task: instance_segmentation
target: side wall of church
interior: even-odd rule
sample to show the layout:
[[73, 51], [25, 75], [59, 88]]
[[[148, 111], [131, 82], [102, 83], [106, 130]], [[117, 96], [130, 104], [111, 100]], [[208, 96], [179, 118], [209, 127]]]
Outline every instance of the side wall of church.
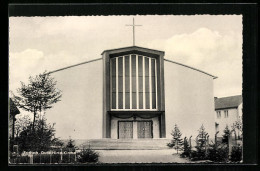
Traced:
[[56, 136], [66, 140], [70, 135], [72, 139], [98, 139], [102, 138], [102, 115], [103, 93], [102, 95], [103, 87], [103, 76], [102, 78], [103, 70], [103, 66], [102, 59], [94, 62], [81, 65], [53, 73], [52, 75], [57, 82], [57, 86], [62, 92], [62, 96], [61, 101], [56, 103], [52, 109], [46, 111], [46, 116], [49, 122], [53, 123], [56, 122], [55, 129], [56, 127]]
[[183, 137], [188, 137], [192, 136], [194, 138], [198, 135], [198, 131], [202, 124], [203, 124], [206, 130], [209, 134], [210, 138], [214, 138], [215, 128], [215, 123], [214, 118], [215, 114], [214, 107], [213, 84], [213, 79], [212, 77], [202, 73], [186, 67], [165, 61], [164, 65], [165, 67], [165, 109], [166, 131], [166, 138], [172, 138], [171, 133], [176, 123], [182, 133]]

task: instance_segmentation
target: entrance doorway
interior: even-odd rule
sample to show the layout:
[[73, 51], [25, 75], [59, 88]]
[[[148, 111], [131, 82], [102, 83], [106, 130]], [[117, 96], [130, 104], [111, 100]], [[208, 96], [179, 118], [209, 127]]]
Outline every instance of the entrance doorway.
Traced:
[[121, 139], [132, 139], [133, 137], [133, 122], [131, 121], [119, 121], [118, 124], [118, 138]]
[[118, 121], [118, 138], [121, 139], [137, 139], [153, 138], [153, 130], [152, 121]]
[[152, 122], [150, 121], [139, 121], [138, 123], [137, 121], [137, 126], [138, 138], [152, 138]]

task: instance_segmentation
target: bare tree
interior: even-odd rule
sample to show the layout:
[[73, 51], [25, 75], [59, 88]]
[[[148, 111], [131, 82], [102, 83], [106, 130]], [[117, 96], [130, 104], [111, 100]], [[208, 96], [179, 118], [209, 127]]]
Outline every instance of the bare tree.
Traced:
[[32, 130], [34, 130], [35, 120], [36, 116], [44, 110], [52, 108], [52, 105], [57, 102], [60, 101], [61, 96], [61, 91], [54, 86], [56, 86], [56, 82], [53, 77], [50, 77], [50, 73], [49, 75], [46, 71], [44, 73], [37, 75], [34, 77], [30, 76], [29, 79], [29, 83], [26, 85], [25, 83], [21, 82], [21, 87], [17, 89], [18, 96], [13, 94], [14, 103], [19, 107], [29, 112], [33, 112], [33, 119]]

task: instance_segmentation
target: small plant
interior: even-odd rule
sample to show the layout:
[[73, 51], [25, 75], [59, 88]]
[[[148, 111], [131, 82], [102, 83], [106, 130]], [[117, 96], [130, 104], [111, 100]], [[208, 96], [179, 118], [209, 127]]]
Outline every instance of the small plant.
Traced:
[[206, 154], [206, 144], [207, 138], [206, 140], [207, 132], [205, 130], [204, 126], [202, 125], [198, 131], [199, 131], [199, 133], [197, 137], [197, 145], [195, 146], [196, 150], [192, 150], [190, 154], [191, 161], [192, 160], [203, 160], [207, 159]]
[[178, 154], [178, 150], [181, 150], [182, 149], [183, 141], [181, 138], [182, 133], [180, 131], [177, 125], [175, 124], [174, 130], [173, 130], [171, 134], [173, 137], [170, 144], [169, 142], [167, 145], [167, 146], [171, 148], [173, 148], [177, 150], [177, 154]]
[[183, 153], [181, 153], [181, 157], [189, 157], [191, 152], [191, 148], [188, 142], [186, 137], [184, 138], [183, 149]]
[[232, 149], [230, 159], [232, 162], [238, 162], [242, 160], [242, 148], [239, 146], [233, 146]]
[[75, 141], [70, 138], [72, 137], [69, 137], [69, 140], [66, 146], [65, 151], [74, 152], [75, 152], [75, 144], [74, 146]]
[[99, 154], [93, 150], [89, 148], [88, 149], [84, 149], [79, 153], [78, 158], [78, 162], [83, 163], [93, 162], [97, 162], [99, 158]]
[[221, 148], [217, 147], [214, 143], [209, 149], [209, 152], [207, 158], [212, 161], [217, 162], [224, 162], [228, 161], [228, 150], [227, 146], [222, 146]]

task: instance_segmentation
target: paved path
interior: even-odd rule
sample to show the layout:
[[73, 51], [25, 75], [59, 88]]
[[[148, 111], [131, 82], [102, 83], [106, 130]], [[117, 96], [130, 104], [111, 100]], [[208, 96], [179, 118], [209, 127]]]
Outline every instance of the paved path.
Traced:
[[100, 155], [99, 162], [102, 163], [187, 163], [191, 162], [187, 159], [179, 157], [179, 154], [176, 154], [176, 151], [172, 149], [169, 149], [165, 150], [96, 150]]

